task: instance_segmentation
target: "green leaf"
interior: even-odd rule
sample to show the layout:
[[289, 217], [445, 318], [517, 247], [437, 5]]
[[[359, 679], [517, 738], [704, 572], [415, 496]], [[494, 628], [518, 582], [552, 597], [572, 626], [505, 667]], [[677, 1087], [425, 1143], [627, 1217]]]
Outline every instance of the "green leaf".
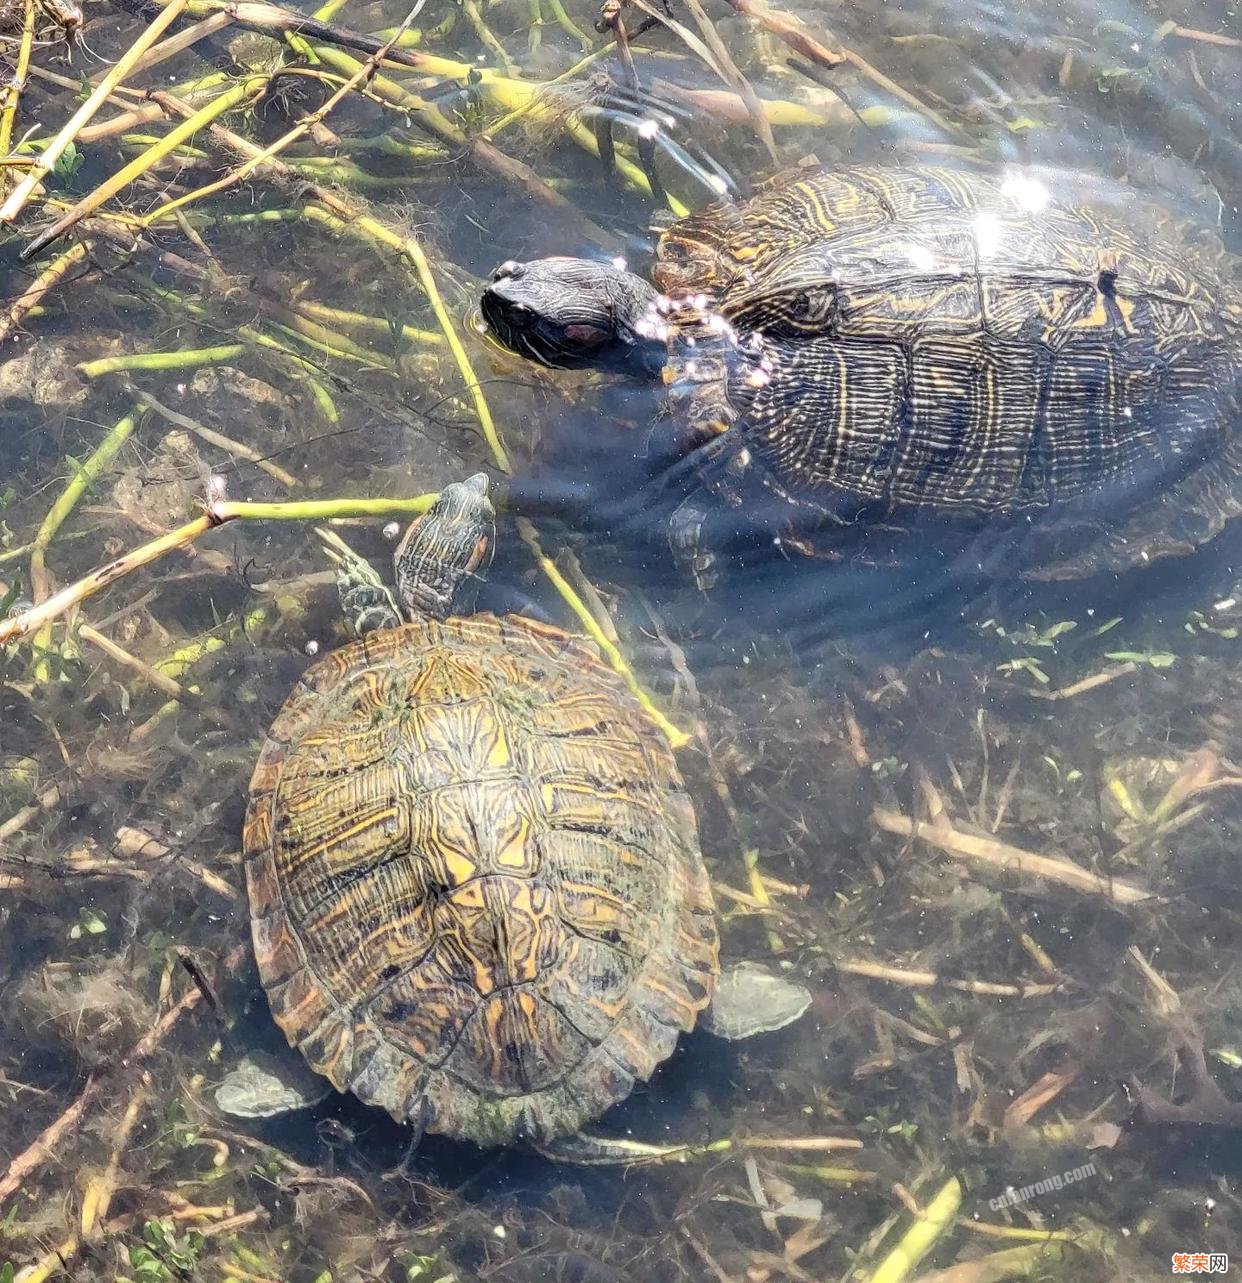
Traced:
[[1132, 662], [1138, 664], [1146, 664], [1157, 669], [1163, 669], [1171, 667], [1176, 659], [1176, 655], [1166, 652], [1117, 651], [1106, 653], [1106, 658], [1121, 662]]
[[0, 1266], [0, 1283], [13, 1283], [15, 1275], [15, 1268], [12, 1262], [6, 1261], [3, 1266]]
[[80, 909], [77, 923], [70, 929], [69, 938], [76, 941], [86, 936], [96, 936], [105, 933], [107, 929], [107, 924], [104, 915], [93, 909], [84, 907]]
[[67, 181], [72, 178], [84, 162], [84, 158], [78, 150], [74, 143], [70, 142], [56, 159], [52, 171], [55, 177], [63, 181]]
[[1029, 656], [1007, 661], [997, 666], [997, 671], [1004, 674], [1011, 674], [1021, 671], [1026, 672], [1041, 684], [1048, 684], [1051, 679], [1034, 656]]

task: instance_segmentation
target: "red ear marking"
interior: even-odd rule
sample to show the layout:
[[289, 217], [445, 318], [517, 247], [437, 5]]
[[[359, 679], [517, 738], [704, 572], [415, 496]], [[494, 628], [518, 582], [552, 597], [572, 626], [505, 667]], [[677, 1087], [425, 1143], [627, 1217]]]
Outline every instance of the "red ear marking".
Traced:
[[589, 346], [597, 346], [608, 340], [611, 335], [609, 330], [586, 323], [572, 324], [565, 327], [564, 334], [566, 338], [578, 343]]
[[480, 565], [486, 556], [490, 543], [490, 538], [484, 534], [478, 540], [470, 557], [466, 568], [468, 573], [473, 573]]

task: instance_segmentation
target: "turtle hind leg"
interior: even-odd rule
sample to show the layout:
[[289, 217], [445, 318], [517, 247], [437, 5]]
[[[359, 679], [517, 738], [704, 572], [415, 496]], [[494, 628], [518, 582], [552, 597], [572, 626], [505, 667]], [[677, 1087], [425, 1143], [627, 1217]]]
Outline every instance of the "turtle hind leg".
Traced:
[[1242, 429], [1217, 452], [1155, 498], [1115, 524], [1098, 518], [1075, 523], [1052, 540], [1048, 552], [1022, 573], [1027, 579], [1062, 580], [1085, 578], [1104, 571], [1119, 573], [1162, 558], [1187, 554], [1216, 537], [1228, 523], [1242, 515]]

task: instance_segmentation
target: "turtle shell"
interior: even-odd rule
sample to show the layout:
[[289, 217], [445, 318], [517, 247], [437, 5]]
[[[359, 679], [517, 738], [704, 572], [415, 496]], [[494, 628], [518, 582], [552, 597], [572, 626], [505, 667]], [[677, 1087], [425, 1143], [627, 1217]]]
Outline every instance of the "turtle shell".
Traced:
[[245, 831], [245, 857], [256, 959], [274, 1016], [289, 1040], [334, 1086], [419, 1127], [489, 1145], [566, 1136], [625, 1096], [664, 1060], [713, 995], [718, 963], [713, 905], [691, 805], [667, 744], [620, 680], [585, 641], [516, 617], [470, 616], [376, 631], [320, 660], [300, 680], [271, 728], [253, 775]]
[[654, 278], [677, 309], [666, 380], [692, 450], [736, 425], [728, 449], [699, 451], [704, 460], [728, 453], [731, 464], [713, 484], [741, 502], [738, 476], [747, 472], [770, 492], [832, 524], [933, 515], [971, 523], [1005, 513], [1020, 519], [1050, 509], [1072, 522], [1112, 511], [1130, 521], [1138, 504], [1165, 499], [1154, 520], [1118, 532], [1110, 554], [1117, 565], [1200, 543], [1242, 508], [1234, 481], [1242, 472], [1242, 308], [1237, 266], [1214, 232], [1177, 222], [1169, 212], [1134, 203], [1070, 204], [1031, 175], [994, 176], [954, 170], [807, 167], [771, 179], [745, 204], [715, 204], [673, 225], [661, 238]]

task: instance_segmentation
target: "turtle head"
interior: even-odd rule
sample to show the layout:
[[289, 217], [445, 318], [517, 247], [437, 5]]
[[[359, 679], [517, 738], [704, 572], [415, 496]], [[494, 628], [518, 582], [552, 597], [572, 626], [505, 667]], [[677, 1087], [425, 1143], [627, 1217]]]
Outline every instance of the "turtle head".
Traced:
[[479, 575], [491, 562], [495, 531], [495, 511], [488, 495], [489, 483], [486, 474], [478, 473], [464, 481], [445, 486], [430, 509], [412, 522], [393, 555], [398, 595], [402, 608], [410, 615], [422, 614], [441, 619], [470, 610]]
[[659, 372], [668, 356], [660, 318], [655, 309], [657, 291], [639, 276], [613, 265], [582, 259], [554, 257], [524, 263], [506, 262], [496, 269], [481, 298], [481, 312], [491, 333], [507, 348], [552, 368], [593, 368], [650, 376]]

